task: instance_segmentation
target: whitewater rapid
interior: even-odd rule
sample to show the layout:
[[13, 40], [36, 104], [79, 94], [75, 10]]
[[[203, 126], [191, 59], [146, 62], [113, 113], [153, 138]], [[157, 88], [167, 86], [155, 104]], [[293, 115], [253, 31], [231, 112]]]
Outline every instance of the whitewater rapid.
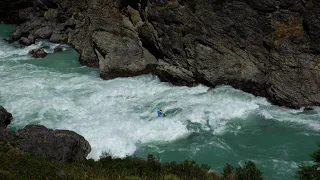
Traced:
[[[38, 123], [54, 129], [67, 129], [72, 130], [82, 135], [91, 143], [92, 151], [88, 157], [96, 159], [104, 152], [108, 152], [114, 156], [121, 157], [134, 154], [140, 144], [156, 141], [172, 141], [187, 136], [198, 129], [187, 128], [189, 123], [198, 123], [202, 130], [210, 131], [216, 135], [225, 132], [228, 128], [227, 123], [233, 119], [247, 116], [258, 111], [267, 118], [283, 121], [291, 121], [319, 129], [320, 124], [311, 119], [302, 122], [297, 118], [290, 117], [302, 111], [296, 110], [273, 109], [266, 99], [253, 96], [227, 86], [214, 89], [201, 85], [192, 88], [184, 87], [176, 87], [169, 84], [160, 82], [158, 78], [148, 75], [131, 78], [121, 78], [105, 81], [98, 78], [98, 73], [94, 70], [89, 74], [55, 72], [46, 67], [39, 67], [23, 61], [31, 59], [27, 53], [31, 49], [43, 46], [43, 42], [21, 49], [10, 46], [1, 41], [0, 46], [5, 48], [0, 49], [0, 61], [4, 61], [0, 64], [1, 101], [5, 107], [13, 113], [15, 118], [11, 126], [22, 127], [31, 123]], [[168, 118], [157, 118], [156, 110], [160, 108], [167, 112]], [[49, 52], [58, 45], [47, 43], [50, 47]], [[64, 50], [73, 51], [70, 48]]]

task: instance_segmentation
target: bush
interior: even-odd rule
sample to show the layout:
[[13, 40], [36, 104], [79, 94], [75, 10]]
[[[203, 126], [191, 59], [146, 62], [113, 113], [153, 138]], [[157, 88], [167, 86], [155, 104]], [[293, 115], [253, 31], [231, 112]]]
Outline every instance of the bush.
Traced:
[[1, 143], [0, 148], [0, 179], [22, 179], [26, 180], [30, 179], [34, 180], [51, 179], [124, 179], [132, 180], [147, 179], [158, 180], [156, 179], [177, 180], [202, 180], [206, 179], [211, 180], [219, 180], [226, 179], [234, 180], [238, 179], [255, 180], [261, 180], [261, 172], [257, 170], [254, 163], [250, 162], [243, 168], [240, 167], [235, 169], [230, 165], [226, 166], [223, 172], [223, 177], [214, 172], [209, 172], [210, 167], [206, 165], [199, 165], [194, 161], [187, 160], [180, 163], [175, 162], [165, 163], [161, 163], [158, 157], [149, 154], [146, 160], [135, 157], [127, 157], [123, 159], [117, 158], [113, 158], [108, 154], [103, 154], [97, 162], [92, 159], [66, 163], [57, 162], [48, 158], [34, 156], [26, 154], [22, 154], [14, 150], [14, 145]]
[[[318, 151], [313, 152], [310, 156], [314, 163], [314, 165], [300, 165], [298, 171], [297, 170], [297, 175], [298, 179], [303, 180], [320, 180], [320, 150], [316, 150]], [[320, 143], [318, 143], [318, 147], [320, 147]]]
[[258, 168], [257, 170], [255, 163], [254, 163], [250, 161], [248, 162], [246, 162], [244, 167], [239, 167], [235, 169], [234, 167], [229, 164], [227, 164], [223, 170], [222, 177], [223, 175], [223, 180], [263, 180], [262, 173]]

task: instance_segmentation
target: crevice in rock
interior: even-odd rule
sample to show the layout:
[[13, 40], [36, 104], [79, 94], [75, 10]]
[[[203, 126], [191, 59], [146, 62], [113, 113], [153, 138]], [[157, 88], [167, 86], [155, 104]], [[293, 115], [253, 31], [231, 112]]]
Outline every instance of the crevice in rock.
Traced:
[[[93, 42], [93, 49], [98, 51], [103, 57], [106, 57], [106, 53], [96, 44], [97, 43], [93, 41], [92, 44]], [[94, 52], [96, 56], [97, 58], [98, 56], [98, 55], [95, 50]]]
[[211, 84], [208, 80], [206, 80], [202, 74], [197, 71], [194, 71], [193, 74], [193, 78], [198, 82], [206, 86], [211, 87], [212, 86], [212, 82]]
[[67, 25], [66, 24], [65, 29], [71, 28], [69, 29], [75, 30], [76, 28], [76, 24], [71, 24], [73, 25]]
[[267, 48], [268, 53], [269, 51], [269, 54], [272, 48], [266, 41], [263, 41], [263, 46], [266, 50]]
[[164, 57], [163, 53], [158, 50], [154, 45], [149, 43], [147, 39], [146, 41], [140, 34], [139, 37], [142, 43], [142, 46], [146, 49], [157, 59], [164, 59]]

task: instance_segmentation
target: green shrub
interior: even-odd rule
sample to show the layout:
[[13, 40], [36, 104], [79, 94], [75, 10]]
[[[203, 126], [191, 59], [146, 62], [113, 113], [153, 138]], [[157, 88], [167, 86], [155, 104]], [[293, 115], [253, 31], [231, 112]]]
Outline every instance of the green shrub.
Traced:
[[[298, 171], [297, 170], [297, 175], [298, 179], [303, 180], [320, 180], [320, 150], [316, 150], [318, 151], [313, 152], [310, 156], [314, 163], [313, 165], [300, 165]], [[320, 143], [318, 143], [318, 147], [320, 147]]]
[[251, 162], [247, 163], [244, 168], [240, 168], [235, 169], [231, 166], [227, 165], [222, 173], [223, 177], [214, 172], [209, 172], [210, 167], [206, 165], [199, 165], [194, 161], [186, 161], [179, 163], [175, 162], [165, 163], [161, 163], [159, 158], [149, 154], [145, 160], [137, 157], [127, 157], [122, 159], [118, 158], [113, 158], [108, 154], [104, 153], [97, 162], [92, 159], [66, 163], [60, 163], [45, 157], [39, 157], [26, 154], [22, 154], [10, 149], [14, 149], [14, 145], [2, 143], [0, 146], [0, 179], [18, 179], [31, 180], [54, 179], [75, 179], [79, 180], [96, 179], [117, 179], [138, 180], [142, 179], [165, 180], [200, 180], [204, 179], [213, 180], [217, 180], [228, 179], [233, 180], [237, 179], [256, 180], [254, 179], [260, 180], [261, 172], [255, 168], [255, 164]]
[[234, 167], [229, 164], [227, 164], [223, 170], [222, 177], [223, 175], [223, 180], [263, 180], [262, 173], [258, 168], [257, 170], [255, 163], [254, 163], [250, 161], [248, 162], [246, 162], [244, 167], [239, 167], [235, 169]]

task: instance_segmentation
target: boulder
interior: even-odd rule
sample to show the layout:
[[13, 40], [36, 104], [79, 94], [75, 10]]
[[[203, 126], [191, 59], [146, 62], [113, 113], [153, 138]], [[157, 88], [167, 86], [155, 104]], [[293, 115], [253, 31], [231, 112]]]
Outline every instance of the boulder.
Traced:
[[50, 9], [44, 13], [44, 18], [48, 21], [54, 21], [58, 16], [58, 9]]
[[29, 50], [29, 55], [30, 53], [32, 57], [37, 58], [44, 58], [47, 54], [44, 50], [43, 48], [38, 48], [34, 49], [30, 51]]
[[22, 35], [22, 30], [19, 28], [18, 28], [11, 34], [10, 38], [15, 41], [16, 40], [18, 40]]
[[149, 53], [139, 42], [139, 40], [133, 37], [120, 36], [116, 34], [104, 31], [102, 32], [95, 32], [93, 35], [93, 40], [95, 44], [95, 50], [98, 55], [100, 67], [100, 73], [101, 77], [105, 79], [109, 79], [119, 77], [127, 77], [150, 73], [154, 71], [157, 63], [157, 61], [154, 56]]
[[53, 32], [51, 28], [47, 26], [45, 27], [43, 27], [41, 28], [36, 31], [35, 31], [34, 35], [39, 38], [46, 39], [50, 38], [50, 36], [51, 36]]
[[35, 43], [35, 39], [36, 39], [34, 35], [33, 34], [29, 34], [28, 39], [32, 45], [33, 44]]
[[11, 123], [12, 118], [12, 114], [8, 112], [7, 111], [6, 109], [1, 106], [0, 107], [0, 129], [5, 129], [7, 126], [8, 125]]
[[157, 67], [157, 74], [163, 82], [164, 81], [170, 82], [173, 83], [175, 85], [187, 85], [185, 86], [193, 85], [197, 83], [193, 77], [193, 76], [192, 72], [177, 66], [174, 66], [162, 60], [160, 60]]
[[67, 40], [67, 38], [64, 34], [60, 33], [53, 33], [50, 38], [49, 41], [55, 43], [59, 43], [68, 41]]
[[36, 155], [40, 156], [44, 156], [52, 158], [57, 161], [64, 162], [68, 162], [76, 160], [84, 160], [91, 150], [90, 144], [80, 135], [72, 131], [64, 130], [55, 130], [49, 129], [41, 125], [27, 125], [26, 127], [20, 130], [15, 133], [20, 137], [17, 141], [19, 149], [24, 152], [27, 152]]
[[55, 54], [56, 52], [60, 52], [63, 51], [63, 47], [59, 45], [60, 46], [56, 46], [54, 49]]
[[32, 43], [29, 39], [25, 37], [21, 37], [19, 41], [20, 44], [27, 46], [31, 45]]

